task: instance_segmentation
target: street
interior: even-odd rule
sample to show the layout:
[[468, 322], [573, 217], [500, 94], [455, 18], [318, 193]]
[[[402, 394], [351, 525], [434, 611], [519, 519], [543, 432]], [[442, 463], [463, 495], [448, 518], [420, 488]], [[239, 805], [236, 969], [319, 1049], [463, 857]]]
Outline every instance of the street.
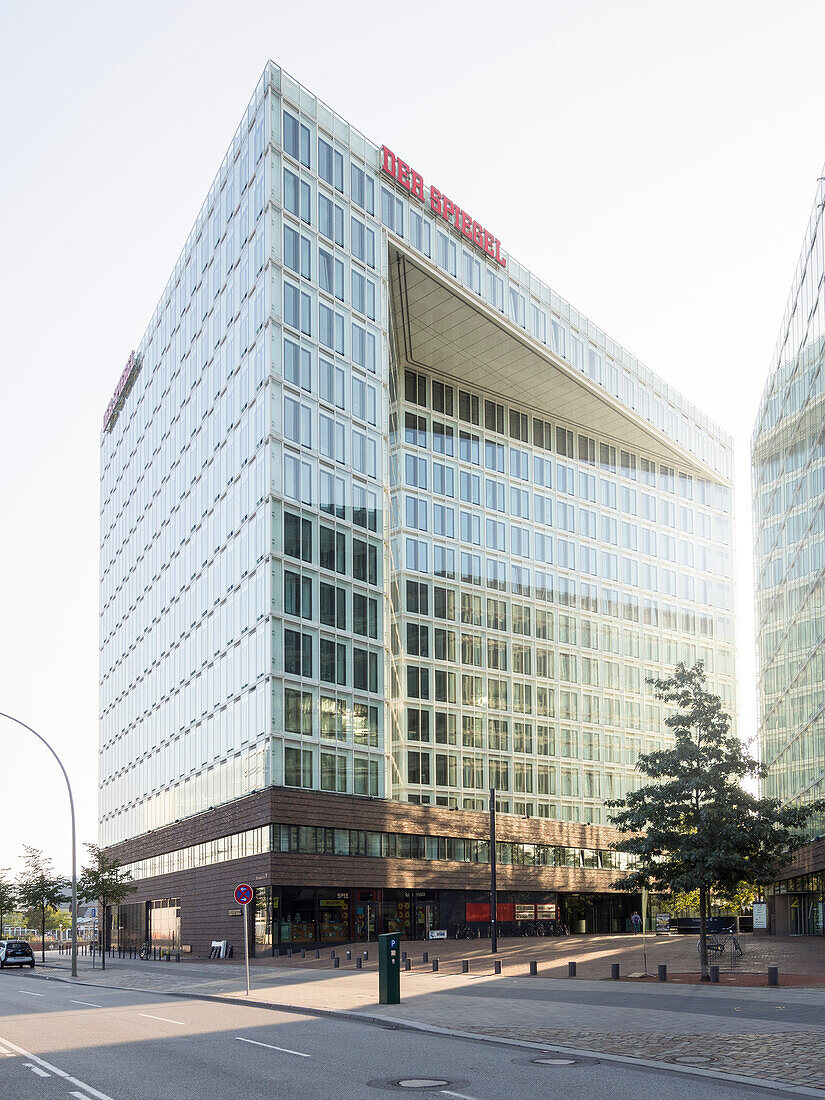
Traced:
[[640, 1068], [594, 1058], [576, 1058], [572, 1064], [555, 1064], [562, 1056], [549, 1052], [547, 1064], [539, 1064], [540, 1050], [423, 1034], [395, 1028], [130, 990], [66, 984], [27, 972], [7, 970], [0, 975], [0, 1096], [5, 1100], [60, 1100], [67, 1096], [98, 1100], [215, 1100], [263, 1095], [283, 1100], [359, 1100], [388, 1091], [480, 1100], [528, 1100], [533, 1097], [611, 1098], [624, 1093], [640, 1100], [668, 1095], [668, 1100], [780, 1095], [754, 1086], [722, 1084], [712, 1079]]

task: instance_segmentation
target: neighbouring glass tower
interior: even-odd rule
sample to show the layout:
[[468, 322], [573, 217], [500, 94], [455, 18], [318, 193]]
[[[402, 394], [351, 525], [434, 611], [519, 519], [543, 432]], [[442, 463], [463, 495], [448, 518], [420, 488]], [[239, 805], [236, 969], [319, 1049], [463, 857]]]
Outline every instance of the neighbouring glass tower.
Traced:
[[[128, 361], [105, 418], [101, 448], [100, 839], [129, 861], [131, 840], [179, 823], [175, 841], [141, 842], [145, 857], [168, 851], [169, 873], [245, 854], [228, 836], [278, 820], [269, 803], [243, 824], [230, 808], [255, 792], [284, 791], [280, 822], [313, 821], [334, 794], [355, 818], [387, 799], [396, 837], [403, 805], [417, 822], [438, 821], [442, 835], [484, 828], [491, 786], [503, 812], [530, 820], [532, 840], [552, 845], [605, 821], [603, 802], [633, 785], [636, 756], [662, 744], [668, 733], [645, 680], [701, 658], [729, 710], [736, 710], [731, 440], [721, 429], [511, 256], [488, 229], [389, 148], [374, 144], [273, 64], [267, 66], [138, 348]], [[256, 852], [310, 851], [330, 857], [410, 855], [408, 844], [340, 838], [256, 833]], [[609, 859], [580, 848], [557, 859], [610, 880]], [[225, 847], [193, 851], [205, 835], [228, 838]], [[156, 897], [169, 899], [177, 888], [166, 880]]]
[[[825, 286], [825, 231], [822, 220], [825, 184], [820, 178], [813, 206], [752, 439], [753, 499], [759, 689], [759, 735], [762, 760], [768, 767], [764, 793], [785, 802], [806, 803], [825, 796], [825, 527]], [[822, 820], [811, 824], [812, 835], [824, 832]]]

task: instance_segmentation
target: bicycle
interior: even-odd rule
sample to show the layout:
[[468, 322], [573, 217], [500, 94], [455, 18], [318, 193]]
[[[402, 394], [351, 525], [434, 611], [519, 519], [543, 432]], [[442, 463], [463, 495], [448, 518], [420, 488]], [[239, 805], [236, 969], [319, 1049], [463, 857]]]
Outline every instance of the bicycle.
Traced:
[[147, 942], [142, 945], [139, 952], [139, 958], [145, 961], [149, 959], [151, 954], [151, 945]]
[[[706, 937], [706, 946], [708, 955], [722, 956], [730, 944], [732, 953], [740, 957], [743, 955], [743, 950], [739, 941], [736, 937], [732, 927], [717, 933], [713, 933]], [[701, 954], [701, 939], [697, 944], [697, 951]]]

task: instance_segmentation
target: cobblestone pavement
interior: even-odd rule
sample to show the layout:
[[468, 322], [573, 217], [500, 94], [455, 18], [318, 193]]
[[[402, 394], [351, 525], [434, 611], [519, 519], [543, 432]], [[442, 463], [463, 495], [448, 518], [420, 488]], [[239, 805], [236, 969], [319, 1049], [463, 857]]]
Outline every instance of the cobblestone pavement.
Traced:
[[[821, 941], [743, 938], [745, 956], [736, 973], [749, 974], [752, 981], [765, 979], [764, 988], [735, 988], [694, 984], [699, 966], [694, 937], [647, 940], [648, 972], [665, 960], [671, 974], [681, 971], [682, 983], [611, 982], [609, 964], [618, 960], [623, 975], [643, 970], [644, 956], [640, 938], [604, 936], [544, 941], [505, 941], [501, 946], [502, 976], [494, 976], [489, 944], [477, 940], [404, 944], [413, 967], [402, 975], [402, 1004], [378, 1006], [375, 944], [366, 948], [370, 956], [357, 971], [354, 962], [366, 945], [335, 948], [342, 961], [334, 970], [328, 949], [301, 957], [254, 960], [251, 969], [251, 1000], [304, 1008], [352, 1012], [483, 1035], [622, 1056], [782, 1082], [794, 1087], [825, 1089], [825, 952]], [[111, 959], [104, 973], [87, 958], [79, 959], [80, 982], [159, 992], [236, 996], [245, 992], [244, 967], [236, 960], [159, 963]], [[771, 964], [780, 965], [780, 976], [795, 972], [797, 981], [772, 989], [766, 987], [766, 968]], [[68, 977], [68, 958], [62, 956], [37, 969], [40, 976]], [[578, 962], [578, 979], [561, 979], [573, 958]], [[529, 977], [529, 961], [538, 961], [538, 976]], [[461, 973], [461, 959], [469, 960], [469, 974]], [[431, 959], [438, 957], [439, 971], [433, 973]], [[423, 951], [429, 951], [430, 962], [423, 963]]]
[[815, 1033], [782, 1032], [770, 1034], [703, 1034], [671, 1035], [654, 1033], [628, 1034], [562, 1029], [511, 1027], [474, 1027], [468, 1024], [462, 1030], [570, 1048], [616, 1054], [758, 1078], [770, 1079], [825, 1090], [825, 1032], [820, 1030]]

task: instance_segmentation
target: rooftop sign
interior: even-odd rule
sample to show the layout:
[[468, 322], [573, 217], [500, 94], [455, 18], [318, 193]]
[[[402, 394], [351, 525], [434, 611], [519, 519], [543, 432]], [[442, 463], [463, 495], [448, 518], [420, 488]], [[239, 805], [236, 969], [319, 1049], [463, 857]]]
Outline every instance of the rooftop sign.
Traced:
[[135, 378], [139, 372], [142, 360], [141, 356], [132, 351], [125, 367], [120, 377], [114, 394], [107, 408], [104, 418], [104, 431], [111, 431], [124, 402], [132, 387]]
[[381, 146], [381, 171], [407, 190], [411, 196], [424, 204], [428, 203], [431, 210], [449, 222], [473, 245], [502, 267], [506, 267], [506, 258], [501, 255], [500, 241], [491, 234], [479, 223], [434, 186], [430, 186], [425, 196], [423, 176], [385, 146]]

